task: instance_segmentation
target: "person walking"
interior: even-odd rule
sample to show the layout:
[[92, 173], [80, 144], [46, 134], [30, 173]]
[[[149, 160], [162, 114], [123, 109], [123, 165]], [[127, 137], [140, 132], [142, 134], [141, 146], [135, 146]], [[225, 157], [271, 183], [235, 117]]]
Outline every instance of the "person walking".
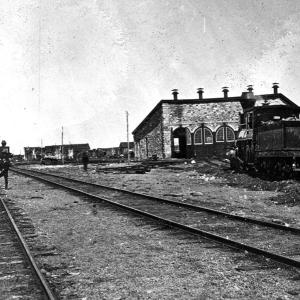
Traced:
[[6, 147], [6, 141], [3, 140], [1, 143], [2, 145], [2, 147], [0, 147], [1, 151], [0, 156], [0, 177], [4, 177], [5, 183], [5, 189], [8, 189], [8, 173], [10, 165], [10, 159], [12, 156], [12, 155], [9, 151], [9, 147]]
[[1, 158], [0, 163], [0, 167], [1, 171], [0, 173], [0, 177], [4, 177], [5, 183], [5, 189], [8, 189], [8, 171], [10, 166], [10, 162], [9, 159], [5, 158]]
[[89, 161], [89, 157], [87, 152], [85, 150], [82, 154], [82, 160], [83, 166], [85, 171], [87, 171]]

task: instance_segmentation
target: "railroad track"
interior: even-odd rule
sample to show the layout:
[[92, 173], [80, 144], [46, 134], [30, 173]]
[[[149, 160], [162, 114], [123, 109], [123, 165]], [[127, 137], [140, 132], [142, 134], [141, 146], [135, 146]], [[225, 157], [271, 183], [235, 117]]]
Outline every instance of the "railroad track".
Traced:
[[0, 262], [0, 299], [41, 299], [54, 300], [56, 299], [43, 276], [39, 270], [32, 255], [31, 254], [25, 240], [16, 224], [8, 207], [3, 199], [0, 199]]
[[23, 175], [29, 176], [67, 189], [98, 200], [105, 201], [111, 204], [133, 212], [139, 214], [146, 216], [173, 227], [180, 228], [191, 233], [205, 237], [234, 248], [240, 249], [252, 253], [262, 255], [275, 261], [299, 268], [300, 266], [300, 228], [290, 227], [265, 221], [235, 215], [207, 208], [165, 199], [105, 186], [89, 182], [85, 182], [74, 178], [65, 177], [39, 171], [28, 170], [12, 168], [13, 171]]

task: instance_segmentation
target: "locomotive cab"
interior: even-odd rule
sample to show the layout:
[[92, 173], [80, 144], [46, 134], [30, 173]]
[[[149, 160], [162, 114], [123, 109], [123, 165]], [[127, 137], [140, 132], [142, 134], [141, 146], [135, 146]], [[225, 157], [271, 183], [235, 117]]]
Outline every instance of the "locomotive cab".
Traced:
[[240, 128], [236, 144], [238, 148], [238, 157], [243, 161], [243, 165], [246, 169], [252, 166], [265, 173], [277, 175], [283, 178], [287, 178], [291, 176], [293, 172], [300, 172], [300, 121], [299, 116], [300, 108], [291, 107], [286, 105], [263, 105], [255, 108], [255, 106], [241, 114], [240, 123]]
[[240, 128], [238, 134], [237, 141], [236, 139], [237, 152], [237, 156], [239, 159], [243, 168], [246, 169], [253, 166], [255, 157], [254, 154], [254, 150], [255, 148], [253, 136], [254, 132], [253, 130], [254, 122], [254, 115], [252, 110], [251, 110], [240, 115]]
[[238, 137], [236, 142], [237, 150], [237, 155], [242, 163], [242, 166], [247, 169], [249, 167], [253, 165], [254, 161], [254, 152], [253, 133], [253, 129], [241, 129], [238, 134]]

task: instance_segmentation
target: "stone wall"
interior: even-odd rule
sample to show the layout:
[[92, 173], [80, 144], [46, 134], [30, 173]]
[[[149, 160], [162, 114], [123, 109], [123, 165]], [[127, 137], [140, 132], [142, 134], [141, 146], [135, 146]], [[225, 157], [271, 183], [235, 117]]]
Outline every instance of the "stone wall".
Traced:
[[227, 147], [226, 143], [215, 143], [215, 132], [221, 126], [226, 125], [232, 128], [235, 132], [238, 130], [239, 116], [239, 112], [243, 112], [239, 101], [233, 102], [199, 103], [191, 103], [191, 101], [182, 100], [182, 103], [163, 102], [151, 115], [144, 120], [134, 134], [136, 158], [145, 159], [150, 157], [155, 154], [160, 158], [168, 158], [172, 157], [172, 132], [180, 126], [188, 128], [193, 139], [194, 133], [197, 129], [204, 126], [209, 128], [213, 133], [214, 145], [196, 145], [192, 144], [187, 146], [188, 157], [212, 155], [217, 155], [225, 152]]
[[162, 110], [160, 106], [153, 114], [136, 132], [134, 136], [136, 157], [140, 159], [145, 159], [151, 157], [152, 155], [156, 155], [160, 158], [164, 158], [163, 146], [162, 123]]
[[209, 128], [213, 133], [214, 144], [210, 145], [187, 145], [187, 157], [200, 157], [212, 155], [222, 155], [233, 143], [215, 143], [215, 133], [220, 126], [226, 125], [232, 128], [236, 133], [238, 129], [239, 117], [239, 112], [242, 112], [242, 108], [240, 102], [222, 102], [218, 103], [184, 103], [180, 104], [176, 103], [162, 103], [163, 111], [163, 133], [165, 157], [172, 157], [172, 131], [181, 126], [189, 129], [193, 141], [194, 133], [199, 127], [204, 126]]
[[232, 122], [239, 122], [239, 112], [242, 112], [242, 108], [240, 102], [222, 102], [218, 103], [201, 103], [197, 104], [187, 103], [179, 104], [163, 103], [163, 113], [164, 125], [171, 126], [175, 126], [179, 124], [183, 126], [187, 126], [196, 124], [207, 123]]

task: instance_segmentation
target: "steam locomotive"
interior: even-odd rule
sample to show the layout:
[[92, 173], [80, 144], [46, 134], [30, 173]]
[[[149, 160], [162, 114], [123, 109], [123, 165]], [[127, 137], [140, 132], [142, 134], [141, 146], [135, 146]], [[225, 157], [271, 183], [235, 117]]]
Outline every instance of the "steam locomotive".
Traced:
[[242, 104], [243, 108], [243, 112], [240, 116], [240, 127], [236, 143], [236, 156], [241, 166], [246, 169], [253, 168], [262, 173], [272, 176], [278, 176], [281, 178], [290, 178], [296, 173], [300, 174], [300, 107], [298, 106], [283, 95], [275, 92], [274, 94], [262, 95], [258, 98], [254, 97], [250, 97]]

